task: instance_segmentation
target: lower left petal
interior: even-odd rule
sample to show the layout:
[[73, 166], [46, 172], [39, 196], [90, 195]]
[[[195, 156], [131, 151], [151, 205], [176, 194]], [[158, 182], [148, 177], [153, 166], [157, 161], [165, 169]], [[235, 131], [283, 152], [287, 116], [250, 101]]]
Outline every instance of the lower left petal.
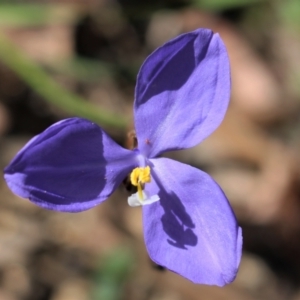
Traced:
[[146, 189], [149, 194], [156, 194], [158, 188], [160, 201], [143, 207], [143, 215], [145, 242], [149, 255], [154, 262], [171, 270], [196, 283], [222, 286], [233, 281], [236, 276], [241, 256], [242, 242], [241, 228], [237, 225], [236, 219], [226, 197], [216, 182], [207, 174], [193, 167], [165, 158], [152, 159], [152, 173], [155, 184], [148, 185]]
[[61, 211], [76, 212], [89, 209], [107, 199], [132, 169], [137, 165], [135, 153], [119, 146], [97, 125], [87, 120], [78, 118], [71, 118], [56, 123], [39, 135], [30, 140], [16, 156], [4, 172], [4, 176], [9, 187], [17, 195], [24, 198], [28, 198], [34, 203], [44, 208]]

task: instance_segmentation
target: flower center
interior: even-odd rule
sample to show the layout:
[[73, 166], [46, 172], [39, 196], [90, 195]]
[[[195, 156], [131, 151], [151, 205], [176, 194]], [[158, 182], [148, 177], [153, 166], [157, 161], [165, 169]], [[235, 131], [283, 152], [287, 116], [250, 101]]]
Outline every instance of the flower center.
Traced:
[[143, 193], [142, 191], [145, 183], [150, 183], [151, 181], [150, 168], [151, 167], [147, 166], [144, 168], [138, 167], [134, 169], [133, 170], [130, 175], [130, 180], [132, 185], [137, 186], [138, 194], [139, 197], [142, 201], [143, 199]]

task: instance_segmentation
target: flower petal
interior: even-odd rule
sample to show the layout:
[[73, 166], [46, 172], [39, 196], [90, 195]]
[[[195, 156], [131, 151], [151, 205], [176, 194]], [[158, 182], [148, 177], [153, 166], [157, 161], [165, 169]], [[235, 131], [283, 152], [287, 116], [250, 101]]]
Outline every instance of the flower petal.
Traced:
[[160, 47], [147, 58], [140, 70], [137, 80], [135, 103], [134, 102], [135, 123], [138, 140], [138, 145], [141, 152], [148, 157], [154, 157], [165, 151], [183, 149], [195, 146], [212, 133], [220, 124], [224, 117], [230, 99], [230, 68], [226, 49], [218, 34], [214, 34], [210, 29], [199, 29], [182, 35]]
[[136, 165], [135, 158], [135, 152], [124, 149], [111, 140], [99, 126], [87, 120], [76, 118], [72, 118], [58, 122], [28, 142], [5, 170], [5, 178], [12, 191], [23, 198], [28, 198], [37, 205], [48, 209], [73, 212], [85, 210], [95, 206], [109, 197], [109, 196]]
[[[163, 266], [179, 274], [196, 283], [224, 286], [235, 279], [241, 256], [242, 239], [241, 230], [238, 226], [233, 212], [223, 192], [214, 180], [207, 174], [190, 166], [166, 158], [152, 159], [153, 166], [153, 177], [160, 189], [159, 196], [161, 201], [143, 207], [143, 215], [145, 242], [151, 259], [159, 265]], [[157, 193], [157, 190], [148, 187], [148, 194]]]

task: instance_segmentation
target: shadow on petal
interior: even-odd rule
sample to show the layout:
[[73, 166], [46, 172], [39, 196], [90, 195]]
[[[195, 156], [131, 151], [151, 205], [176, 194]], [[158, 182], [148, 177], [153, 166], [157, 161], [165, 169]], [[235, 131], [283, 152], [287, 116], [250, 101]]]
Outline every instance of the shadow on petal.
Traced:
[[211, 31], [208, 35], [204, 35], [202, 41], [203, 45], [199, 46], [195, 49], [195, 45], [197, 38], [196, 34], [182, 37], [160, 48], [150, 56], [143, 66], [139, 76], [139, 88], [142, 93], [139, 98], [140, 104], [149, 100], [154, 96], [166, 91], [176, 91], [182, 88], [191, 77], [191, 75], [202, 61], [206, 58], [212, 35]]
[[195, 226], [189, 214], [187, 213], [185, 208], [178, 197], [174, 193], [171, 195], [166, 194], [165, 192], [160, 192], [160, 199], [161, 197], [160, 203], [164, 210], [164, 214], [161, 219], [164, 232], [171, 238], [167, 240], [169, 244], [175, 247], [183, 249], [187, 249], [186, 246], [196, 246], [199, 240], [193, 230]]

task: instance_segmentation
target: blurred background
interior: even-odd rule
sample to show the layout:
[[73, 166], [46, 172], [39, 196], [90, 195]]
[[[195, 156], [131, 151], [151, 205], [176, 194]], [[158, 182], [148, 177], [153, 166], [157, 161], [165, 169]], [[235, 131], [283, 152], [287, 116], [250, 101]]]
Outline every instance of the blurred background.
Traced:
[[175, 274], [162, 270], [150, 262], [143, 241], [141, 210], [129, 208], [126, 202], [127, 194], [122, 187], [106, 202], [92, 210], [77, 214], [58, 213], [41, 209], [13, 195], [0, 177], [0, 300], [179, 300], [216, 299], [261, 300], [300, 299], [300, 46], [300, 2], [296, 0], [89, 0], [48, 0], [30, 1], [0, 0], [0, 163], [2, 170], [22, 146], [34, 135], [39, 133], [58, 120], [76, 115], [90, 119], [98, 123], [121, 144], [126, 145], [127, 132], [133, 129], [132, 108], [136, 75], [141, 64], [148, 54], [166, 41], [182, 33], [201, 27], [210, 28], [221, 35], [228, 49], [232, 71], [232, 99], [225, 120], [217, 131], [200, 145], [190, 150], [173, 153], [172, 157], [200, 168], [210, 173], [225, 191], [243, 229], [244, 241], [243, 256], [239, 272], [235, 281], [224, 288], [195, 285]]

